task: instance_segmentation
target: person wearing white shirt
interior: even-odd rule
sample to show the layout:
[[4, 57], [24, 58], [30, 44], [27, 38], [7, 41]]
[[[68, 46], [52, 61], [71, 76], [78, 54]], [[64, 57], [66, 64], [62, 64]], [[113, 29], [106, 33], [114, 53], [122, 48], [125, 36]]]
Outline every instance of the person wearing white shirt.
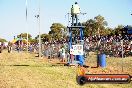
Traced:
[[66, 61], [65, 60], [65, 50], [63, 46], [62, 48], [62, 62]]
[[74, 19], [76, 19], [76, 24], [78, 24], [78, 16], [80, 13], [80, 8], [77, 2], [75, 2], [74, 6], [73, 4], [71, 9], [72, 21], [72, 25], [74, 25]]

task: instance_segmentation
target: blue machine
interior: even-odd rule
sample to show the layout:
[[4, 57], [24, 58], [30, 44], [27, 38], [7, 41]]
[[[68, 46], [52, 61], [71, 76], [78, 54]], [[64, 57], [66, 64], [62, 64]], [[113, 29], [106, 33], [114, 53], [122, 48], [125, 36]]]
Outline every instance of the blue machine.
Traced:
[[[84, 27], [82, 26], [72, 26], [67, 28], [69, 28], [69, 34], [70, 32], [69, 39], [69, 53], [71, 48], [72, 48], [73, 42], [73, 38], [72, 33], [73, 35], [72, 31], [76, 29], [78, 29], [76, 30], [80, 32], [80, 34], [79, 38], [80, 42], [79, 45], [83, 45], [84, 44], [83, 41], [83, 31]], [[71, 64], [77, 64], [84, 65], [84, 55], [74, 55], [75, 58], [73, 59], [75, 59], [74, 62], [68, 62]], [[71, 56], [70, 59], [72, 59]], [[74, 45], [76, 45], [75, 43]], [[75, 37], [75, 36], [74, 35], [74, 37]], [[75, 41], [75, 40], [74, 39], [74, 41]]]
[[[79, 39], [76, 40], [80, 41], [79, 44], [80, 45], [82, 45], [83, 47], [84, 43], [83, 38], [84, 34], [83, 36], [83, 30], [85, 27], [81, 25], [78, 21], [79, 19], [78, 20], [78, 15], [82, 13], [79, 13], [80, 8], [75, 8], [74, 7], [74, 5], [72, 5], [71, 12], [72, 21], [71, 20], [72, 24], [71, 22], [71, 26], [66, 27], [69, 29], [69, 47], [70, 59], [72, 59], [70, 51], [71, 48], [72, 50], [72, 45], [77, 45], [77, 43], [75, 43], [75, 38], [76, 36], [75, 35], [79, 36]], [[85, 63], [84, 56], [85, 55], [79, 54], [78, 55], [74, 55], [74, 61], [70, 61], [67, 63], [72, 64], [78, 64], [82, 66], [85, 64], [84, 61]], [[78, 35], [73, 32], [76, 31], [78, 32]], [[76, 1], [75, 5], [78, 5], [77, 4], [77, 3]], [[77, 11], [79, 12], [74, 12]], [[76, 6], [75, 6], [75, 7], [78, 7]]]

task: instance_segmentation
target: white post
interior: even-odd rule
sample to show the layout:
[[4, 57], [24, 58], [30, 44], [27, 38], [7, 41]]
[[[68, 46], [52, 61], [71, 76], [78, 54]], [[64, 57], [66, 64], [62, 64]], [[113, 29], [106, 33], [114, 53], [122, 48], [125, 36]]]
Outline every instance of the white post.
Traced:
[[39, 29], [39, 60], [41, 57], [41, 38], [40, 25], [40, 0], [39, 1], [39, 18], [38, 19], [39, 23], [38, 21]]
[[27, 11], [27, 0], [26, 0], [26, 4], [25, 2], [26, 8], [26, 24], [27, 36], [27, 53], [28, 51], [28, 25], [27, 14], [28, 14]]

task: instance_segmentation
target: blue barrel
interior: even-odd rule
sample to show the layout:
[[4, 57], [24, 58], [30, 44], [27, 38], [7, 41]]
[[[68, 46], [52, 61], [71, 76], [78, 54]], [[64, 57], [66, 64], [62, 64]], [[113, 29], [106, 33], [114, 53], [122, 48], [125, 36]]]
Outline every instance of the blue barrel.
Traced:
[[100, 59], [99, 62], [101, 67], [106, 67], [106, 55], [105, 54], [101, 54], [99, 58]]

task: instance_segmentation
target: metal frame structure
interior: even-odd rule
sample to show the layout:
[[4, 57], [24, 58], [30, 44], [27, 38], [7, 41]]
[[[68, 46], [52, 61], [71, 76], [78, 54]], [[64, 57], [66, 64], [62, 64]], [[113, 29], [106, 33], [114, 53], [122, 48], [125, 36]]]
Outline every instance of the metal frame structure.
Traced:
[[[80, 44], [80, 45], [84, 45], [83, 39], [84, 33], [83, 35], [83, 30], [85, 27], [86, 26], [79, 25], [79, 23], [78, 19], [79, 21], [78, 16], [80, 14], [83, 14], [81, 13], [75, 14], [73, 12], [73, 15], [71, 10], [71, 19], [72, 17], [71, 22], [71, 26], [68, 25], [67, 27], [69, 31], [69, 54], [70, 52], [70, 48], [71, 50], [72, 48], [73, 43], [72, 38], [76, 36], [72, 36], [74, 35], [73, 31], [75, 30], [79, 32], [79, 40], [81, 41]], [[73, 55], [75, 56], [75, 60], [74, 61], [70, 60], [72, 61], [68, 62], [68, 64], [78, 64], [83, 66], [84, 64], [84, 55]], [[69, 17], [69, 12], [68, 15], [68, 19], [69, 21], [67, 22], [70, 22]], [[72, 56], [70, 53], [70, 58], [71, 60], [72, 58]], [[73, 4], [71, 9], [73, 10], [72, 7], [73, 9]], [[86, 14], [87, 13], [83, 13], [84, 14], [82, 15]]]

